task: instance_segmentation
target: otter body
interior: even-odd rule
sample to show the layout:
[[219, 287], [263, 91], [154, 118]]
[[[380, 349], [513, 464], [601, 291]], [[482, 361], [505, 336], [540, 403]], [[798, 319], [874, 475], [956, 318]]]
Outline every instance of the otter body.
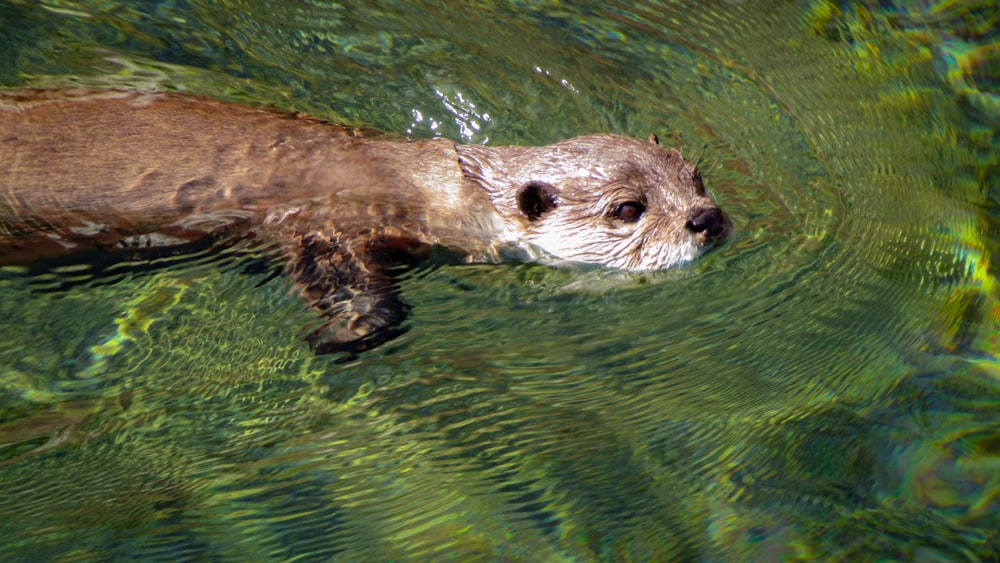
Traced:
[[468, 261], [493, 262], [512, 249], [533, 257], [540, 250], [558, 258], [632, 270], [654, 270], [686, 262], [726, 239], [732, 227], [727, 217], [706, 194], [698, 170], [677, 153], [650, 142], [611, 135], [581, 137], [546, 147], [460, 146], [445, 140], [408, 141], [360, 132], [309, 118], [178, 94], [107, 91], [35, 90], [0, 92], [0, 265], [29, 264], [82, 252], [163, 251], [210, 239], [245, 238], [280, 246], [288, 271], [310, 304], [322, 314], [327, 324], [311, 337], [318, 352], [365, 349], [390, 337], [405, 313], [390, 272], [440, 246]]

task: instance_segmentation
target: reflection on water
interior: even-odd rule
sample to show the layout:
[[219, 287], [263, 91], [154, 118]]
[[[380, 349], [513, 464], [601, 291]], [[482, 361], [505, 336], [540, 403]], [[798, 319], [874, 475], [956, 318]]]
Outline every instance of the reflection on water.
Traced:
[[1000, 551], [1000, 384], [996, 255], [1000, 233], [1000, 152], [997, 148], [997, 14], [985, 2], [818, 2], [775, 9], [757, 2], [590, 6], [403, 3], [0, 1], [0, 82], [10, 85], [71, 83], [181, 89], [224, 99], [272, 105], [418, 137], [441, 136], [471, 142], [539, 144], [601, 130], [643, 137], [652, 131], [702, 165], [708, 186], [736, 223], [736, 240], [687, 269], [640, 276], [529, 264], [425, 268], [408, 275], [402, 289], [413, 308], [408, 334], [348, 365], [311, 355], [301, 337], [312, 320], [283, 280], [209, 262], [49, 293], [17, 270], [0, 271], [0, 480], [0, 550], [16, 558], [421, 559], [599, 560], [994, 559]]

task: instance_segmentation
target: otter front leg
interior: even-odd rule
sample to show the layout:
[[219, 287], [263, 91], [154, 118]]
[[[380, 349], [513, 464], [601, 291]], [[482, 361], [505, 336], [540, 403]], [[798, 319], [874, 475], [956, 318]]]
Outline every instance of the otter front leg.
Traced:
[[303, 296], [322, 316], [326, 322], [309, 336], [309, 341], [318, 355], [343, 351], [353, 353], [371, 349], [405, 332], [399, 325], [406, 317], [407, 307], [398, 297], [399, 291], [389, 271], [394, 264], [393, 254], [380, 245], [359, 242], [337, 232], [315, 231], [295, 236], [286, 249], [288, 256], [286, 271], [293, 277]]

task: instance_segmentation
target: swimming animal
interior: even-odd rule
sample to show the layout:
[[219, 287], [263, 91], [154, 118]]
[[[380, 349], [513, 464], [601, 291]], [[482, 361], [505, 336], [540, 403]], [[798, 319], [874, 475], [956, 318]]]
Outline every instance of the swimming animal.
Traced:
[[105, 90], [0, 90], [0, 264], [49, 264], [76, 253], [129, 257], [187, 251], [195, 245], [245, 241], [276, 245], [284, 259], [284, 270], [325, 323], [309, 339], [318, 353], [365, 350], [395, 335], [407, 311], [392, 277], [400, 267], [419, 261], [437, 247], [467, 262], [495, 262], [513, 254], [532, 259], [542, 255], [633, 271], [656, 270], [686, 263], [726, 240], [733, 227], [728, 217], [708, 195], [697, 167], [658, 142], [605, 134], [584, 136], [541, 147], [460, 145], [444, 139], [412, 141], [327, 123], [313, 118], [176, 93]]

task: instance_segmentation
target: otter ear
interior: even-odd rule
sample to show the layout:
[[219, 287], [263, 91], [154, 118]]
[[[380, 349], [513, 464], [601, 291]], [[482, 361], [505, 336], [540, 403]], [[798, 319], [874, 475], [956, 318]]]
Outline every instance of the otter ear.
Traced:
[[661, 144], [659, 142], [658, 136], [654, 133], [650, 133], [648, 137], [648, 141], [653, 144], [657, 145]]
[[556, 192], [555, 188], [549, 184], [541, 182], [531, 182], [520, 189], [517, 194], [517, 200], [518, 208], [522, 214], [526, 216], [530, 221], [535, 221], [547, 212], [557, 207]]

